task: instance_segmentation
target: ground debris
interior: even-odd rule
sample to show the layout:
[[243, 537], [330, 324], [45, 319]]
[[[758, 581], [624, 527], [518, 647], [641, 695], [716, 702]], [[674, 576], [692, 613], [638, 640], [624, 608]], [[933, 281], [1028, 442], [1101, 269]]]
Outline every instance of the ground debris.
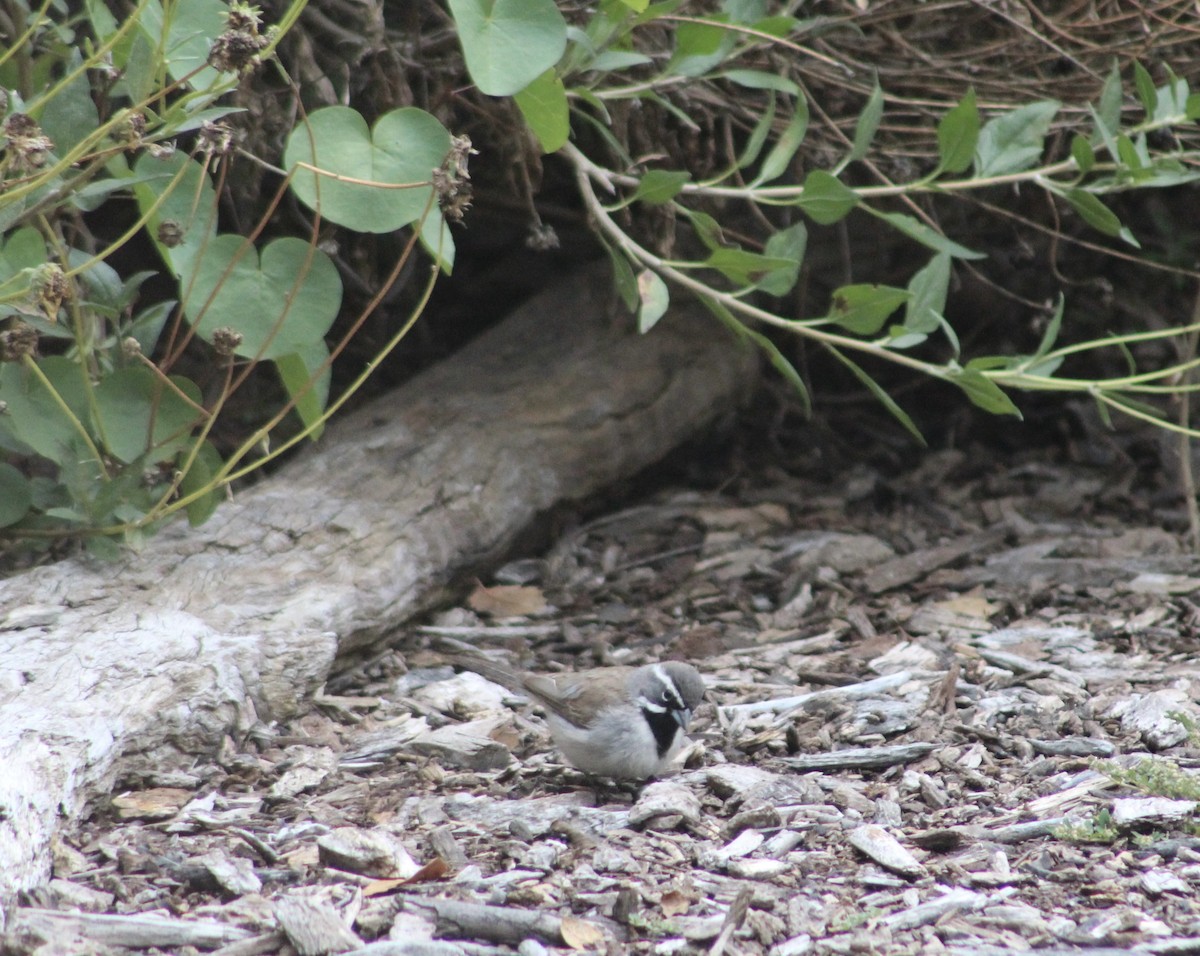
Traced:
[[[5, 910], [6, 953], [188, 947], [235, 956], [279, 951], [445, 956], [565, 950], [671, 954], [1002, 953], [1188, 952], [1200, 947], [1200, 840], [1192, 835], [1200, 800], [1200, 667], [1193, 652], [1200, 611], [1184, 593], [1146, 591], [1144, 574], [1200, 575], [1197, 564], [1164, 544], [1162, 531], [1089, 514], [1075, 525], [1058, 511], [1044, 535], [1016, 477], [998, 510], [987, 503], [1006, 479], [990, 475], [957, 489], [954, 534], [902, 511], [849, 516], [830, 487], [794, 477], [734, 497], [675, 491], [571, 529], [546, 558], [521, 564], [520, 591], [489, 594], [485, 613], [463, 605], [413, 629], [376, 658], [361, 661], [290, 725], [255, 725], [217, 754], [137, 767], [55, 852], [57, 879]], [[545, 671], [686, 657], [698, 664], [709, 685], [676, 772], [632, 788], [585, 777], [559, 763], [537, 706], [471, 674], [455, 674], [430, 642], [447, 635], [482, 646], [518, 667]], [[1105, 572], [1096, 582], [1071, 584], [1077, 564]], [[1017, 554], [1042, 578], [1017, 580]]]

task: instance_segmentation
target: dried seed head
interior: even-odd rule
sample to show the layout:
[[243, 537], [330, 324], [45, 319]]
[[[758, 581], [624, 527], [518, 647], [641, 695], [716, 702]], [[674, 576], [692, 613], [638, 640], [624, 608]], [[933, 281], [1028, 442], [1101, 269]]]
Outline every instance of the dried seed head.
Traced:
[[220, 72], [247, 73], [259, 65], [261, 52], [270, 45], [270, 36], [260, 33], [261, 15], [259, 8], [242, 3], [233, 3], [228, 11], [226, 30], [216, 38], [210, 50], [208, 64]]
[[129, 336], [122, 340], [121, 345], [122, 353], [129, 358], [133, 358], [142, 354], [142, 349], [141, 344], [135, 337]]
[[439, 167], [434, 169], [431, 174], [431, 181], [438, 198], [439, 205], [445, 217], [452, 221], [461, 221], [465, 212], [471, 205], [472, 194], [468, 164], [469, 156], [479, 152], [471, 148], [471, 140], [466, 134], [452, 137], [451, 149]]
[[168, 142], [147, 144], [147, 150], [150, 155], [157, 159], [168, 159], [172, 157], [176, 151], [176, 147], [173, 141]]
[[215, 156], [223, 156], [232, 151], [233, 133], [231, 126], [223, 122], [204, 121], [199, 128], [199, 148], [203, 151]]
[[168, 248], [174, 248], [181, 244], [185, 236], [185, 231], [177, 220], [171, 219], [164, 219], [159, 225], [156, 232], [157, 240], [164, 246]]
[[17, 320], [11, 328], [0, 333], [0, 362], [15, 362], [23, 360], [27, 356], [32, 356], [36, 354], [38, 341], [38, 333], [34, 328], [26, 323]]
[[131, 111], [126, 114], [119, 134], [130, 148], [137, 148], [142, 146], [147, 126], [145, 115], [139, 111]]
[[243, 341], [243, 335], [230, 327], [221, 327], [214, 330], [212, 338], [212, 344], [218, 355], [224, 358], [231, 358]]
[[37, 306], [50, 321], [56, 321], [59, 309], [64, 301], [73, 297], [73, 287], [63, 270], [57, 263], [48, 262], [42, 264], [33, 270], [31, 276], [31, 287]]
[[0, 125], [0, 133], [4, 138], [5, 159], [13, 170], [20, 173], [28, 172], [39, 168], [46, 163], [53, 148], [53, 142], [44, 133], [38, 123], [26, 114], [20, 113], [12, 113]]

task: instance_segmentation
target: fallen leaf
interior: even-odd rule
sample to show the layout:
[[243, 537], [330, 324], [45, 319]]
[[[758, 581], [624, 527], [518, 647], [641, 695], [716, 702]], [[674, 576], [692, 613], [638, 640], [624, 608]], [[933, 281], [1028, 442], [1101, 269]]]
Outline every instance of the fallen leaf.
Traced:
[[366, 884], [363, 889], [364, 896], [371, 897], [389, 894], [400, 887], [416, 883], [429, 882], [440, 879], [449, 873], [451, 868], [441, 857], [435, 857], [409, 877], [402, 879], [393, 879], [375, 880]]
[[670, 890], [663, 894], [660, 900], [660, 906], [664, 916], [668, 918], [686, 913], [690, 906], [690, 901], [685, 895], [677, 890]]
[[543, 592], [539, 588], [530, 586], [502, 585], [490, 588], [479, 584], [468, 600], [468, 605], [477, 612], [497, 617], [527, 616], [540, 613], [546, 610], [547, 605]]
[[440, 857], [435, 857], [409, 877], [406, 882], [410, 884], [435, 881], [447, 875], [451, 869], [448, 863]]
[[596, 924], [569, 915], [562, 918], [560, 929], [560, 933], [565, 944], [572, 949], [581, 950], [600, 946], [604, 940], [604, 934]]

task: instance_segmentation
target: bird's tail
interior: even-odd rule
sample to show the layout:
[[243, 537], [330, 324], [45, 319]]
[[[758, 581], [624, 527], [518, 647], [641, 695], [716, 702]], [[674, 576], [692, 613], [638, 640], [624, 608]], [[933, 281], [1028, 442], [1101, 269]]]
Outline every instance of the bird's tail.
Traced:
[[473, 672], [517, 694], [524, 696], [528, 693], [523, 679], [519, 673], [510, 667], [494, 660], [472, 645], [447, 637], [442, 636], [433, 641], [433, 647], [442, 653], [448, 663], [461, 669]]

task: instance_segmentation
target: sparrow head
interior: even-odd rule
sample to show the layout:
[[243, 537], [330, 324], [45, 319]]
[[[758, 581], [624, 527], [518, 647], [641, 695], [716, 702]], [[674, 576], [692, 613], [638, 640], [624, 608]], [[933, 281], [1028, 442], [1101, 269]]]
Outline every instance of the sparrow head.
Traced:
[[632, 690], [638, 703], [647, 714], [647, 718], [658, 715], [668, 715], [681, 729], [686, 730], [694, 711], [703, 699], [705, 688], [703, 680], [699, 672], [689, 664], [677, 661], [669, 661], [640, 668], [635, 672], [636, 686]]

